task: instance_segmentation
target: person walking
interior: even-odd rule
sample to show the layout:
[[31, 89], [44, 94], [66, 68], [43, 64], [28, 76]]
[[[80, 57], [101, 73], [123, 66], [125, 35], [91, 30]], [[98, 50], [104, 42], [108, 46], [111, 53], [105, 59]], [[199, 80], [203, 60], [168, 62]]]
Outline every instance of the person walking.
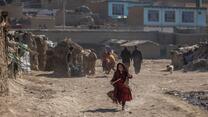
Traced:
[[122, 60], [123, 65], [124, 64], [127, 69], [128, 70], [129, 70], [131, 58], [131, 53], [127, 48], [126, 46], [122, 51], [120, 55], [120, 56]]
[[106, 67], [107, 67], [106, 74], [109, 74], [111, 70], [114, 70], [115, 72], [115, 67], [116, 61], [114, 55], [110, 52], [108, 52], [107, 60]]
[[114, 99], [114, 102], [117, 103], [121, 104], [122, 106], [122, 110], [126, 109], [125, 108], [126, 101], [130, 101], [132, 100], [132, 96], [131, 91], [128, 85], [130, 77], [131, 79], [132, 77], [132, 75], [130, 75], [127, 69], [124, 64], [120, 63], [118, 63], [117, 66], [117, 68], [111, 81], [111, 83], [114, 87], [113, 95]]
[[140, 73], [141, 65], [143, 59], [141, 51], [138, 50], [136, 45], [135, 48], [133, 52], [132, 53], [133, 67], [134, 65], [135, 74], [136, 74]]

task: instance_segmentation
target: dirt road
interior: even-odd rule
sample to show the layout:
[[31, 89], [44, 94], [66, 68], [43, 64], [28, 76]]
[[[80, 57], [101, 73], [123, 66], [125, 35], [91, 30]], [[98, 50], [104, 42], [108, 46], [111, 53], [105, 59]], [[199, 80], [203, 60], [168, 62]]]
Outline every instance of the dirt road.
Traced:
[[[169, 62], [168, 60], [148, 60], [143, 63], [141, 73], [138, 75], [134, 75], [134, 78], [130, 81], [130, 85], [133, 95], [133, 101], [129, 102], [126, 111], [121, 111], [121, 107], [112, 103], [112, 101], [107, 97], [106, 93], [114, 88], [108, 83], [113, 75], [105, 76], [102, 72], [100, 66], [97, 66], [97, 71], [96, 76], [86, 78], [54, 78], [47, 72], [34, 72], [30, 75], [26, 75], [21, 78], [14, 80], [10, 80], [10, 96], [0, 98], [0, 116], [3, 117], [208, 117], [208, 111], [202, 109], [196, 106], [194, 106], [176, 97], [165, 95], [164, 92], [171, 90], [187, 91], [204, 90], [208, 90], [208, 72], [200, 73], [196, 72], [184, 73], [180, 71], [177, 71], [172, 74], [162, 71]], [[133, 68], [131, 68], [131, 72], [133, 72]]]

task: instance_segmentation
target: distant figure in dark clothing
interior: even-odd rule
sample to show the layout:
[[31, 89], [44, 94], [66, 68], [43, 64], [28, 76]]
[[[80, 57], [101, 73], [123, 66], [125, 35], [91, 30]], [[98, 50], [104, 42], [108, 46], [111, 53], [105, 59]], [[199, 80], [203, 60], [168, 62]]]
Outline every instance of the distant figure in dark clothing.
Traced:
[[136, 74], [140, 73], [141, 65], [143, 59], [142, 54], [137, 48], [135, 45], [135, 48], [133, 52], [132, 53], [133, 67], [134, 65], [135, 74]]
[[131, 58], [131, 53], [127, 48], [126, 46], [122, 51], [120, 55], [121, 59], [122, 57], [122, 62], [128, 70], [129, 70]]
[[193, 51], [188, 51], [187, 53], [183, 54], [184, 61], [184, 65], [186, 65], [191, 62], [193, 61]]
[[107, 68], [107, 59], [108, 53], [106, 49], [105, 50], [102, 54], [102, 59], [101, 57], [102, 62], [103, 72], [105, 72], [106, 74]]

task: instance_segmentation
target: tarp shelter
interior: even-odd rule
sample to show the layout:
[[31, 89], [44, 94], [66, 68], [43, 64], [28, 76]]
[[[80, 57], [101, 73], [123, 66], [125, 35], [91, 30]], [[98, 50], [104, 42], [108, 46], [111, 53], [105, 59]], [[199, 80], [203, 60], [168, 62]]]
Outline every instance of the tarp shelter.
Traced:
[[25, 51], [24, 55], [20, 58], [21, 64], [21, 66], [20, 66], [23, 71], [28, 73], [32, 71], [31, 70], [30, 65], [31, 67], [30, 60], [30, 55], [28, 54], [31, 54], [27, 51]]
[[117, 53], [121, 51], [121, 48], [120, 48], [122, 44], [129, 42], [127, 41], [129, 40], [115, 39], [109, 39], [111, 40], [104, 41], [103, 44], [104, 46], [108, 46], [116, 52], [117, 52]]
[[[82, 58], [82, 52], [83, 48], [81, 46], [74, 42], [70, 39], [67, 38], [65, 39], [57, 44], [57, 45], [53, 50], [54, 53], [52, 54], [53, 56], [53, 60], [54, 68], [53, 66], [54, 74], [59, 76], [70, 77], [75, 75], [74, 70], [78, 69], [76, 68], [82, 66], [83, 63]], [[79, 70], [81, 75], [82, 70], [80, 67]]]
[[133, 41], [129, 41], [121, 45], [121, 47], [129, 47], [127, 48], [131, 51], [133, 51], [135, 46], [137, 46], [138, 50], [140, 50], [142, 52], [143, 58], [150, 59], [155, 59], [160, 58], [160, 45], [157, 43], [152, 41], [146, 40], [131, 40]]
[[111, 40], [104, 41], [103, 44], [106, 45], [110, 45], [110, 46], [123, 44], [127, 42], [128, 42], [128, 40], [116, 39], [109, 39]]

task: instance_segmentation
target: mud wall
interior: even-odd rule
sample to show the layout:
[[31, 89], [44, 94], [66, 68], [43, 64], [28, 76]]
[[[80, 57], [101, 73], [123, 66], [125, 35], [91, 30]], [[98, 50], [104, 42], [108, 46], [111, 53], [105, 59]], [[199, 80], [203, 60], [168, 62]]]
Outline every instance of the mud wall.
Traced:
[[0, 96], [5, 95], [9, 94], [8, 93], [8, 85], [7, 81], [8, 77], [7, 62], [7, 60], [5, 50], [5, 41], [4, 34], [2, 30], [2, 28], [0, 28], [1, 29], [0, 32]]
[[62, 40], [66, 37], [70, 37], [71, 38], [76, 42], [83, 44], [99, 44], [106, 40], [111, 39], [117, 39], [134, 40], [149, 40], [158, 42], [157, 41], [158, 33], [156, 32], [151, 32], [133, 31], [123, 31], [105, 30], [80, 30], [82, 31], [76, 30], [70, 30], [66, 31], [56, 30], [27, 30], [32, 32], [35, 34], [42, 34], [46, 35], [49, 39], [53, 41], [58, 42]]
[[83, 44], [100, 44], [104, 41], [110, 39], [116, 39], [135, 40], [150, 40], [158, 43], [161, 45], [167, 45], [172, 44], [176, 45], [191, 44], [196, 43], [200, 41], [203, 41], [208, 40], [208, 34], [206, 33], [183, 34], [179, 33], [163, 33], [154, 31], [148, 32], [141, 31], [117, 30], [70, 30], [66, 31], [58, 30], [27, 30], [32, 32], [35, 34], [42, 34], [46, 35], [49, 39], [53, 41], [58, 42], [62, 40], [66, 37], [70, 37], [76, 42]]
[[90, 30], [84, 29], [78, 30], [80, 29], [76, 29], [74, 30], [68, 30], [64, 31], [60, 30], [26, 30], [32, 32], [35, 34], [42, 34], [46, 35], [49, 39], [53, 41], [58, 42], [62, 40], [66, 37], [70, 37], [76, 42], [88, 48], [94, 48], [97, 52], [98, 50], [99, 52], [102, 47], [102, 45], [105, 40], [114, 39], [135, 40], [150, 40], [160, 44], [160, 57], [163, 58], [168, 58], [170, 50], [180, 45], [181, 46], [188, 44], [192, 45], [193, 44], [198, 43], [198, 42], [207, 40], [208, 42], [208, 34], [206, 33], [195, 33], [191, 34], [175, 33], [165, 33], [153, 31], [147, 32], [143, 31], [125, 30]]

